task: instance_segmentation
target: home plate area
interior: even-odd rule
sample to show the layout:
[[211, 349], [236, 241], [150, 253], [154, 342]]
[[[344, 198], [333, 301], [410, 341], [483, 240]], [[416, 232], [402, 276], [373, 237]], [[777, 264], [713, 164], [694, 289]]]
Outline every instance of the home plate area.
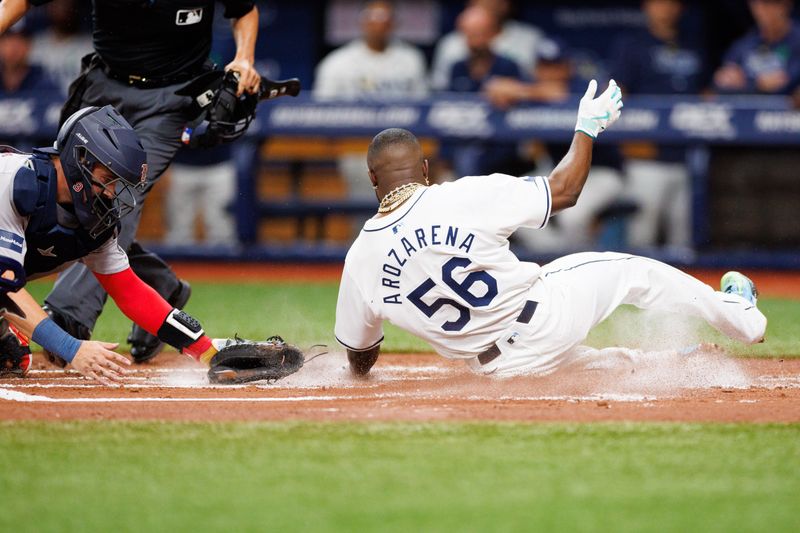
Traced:
[[591, 364], [562, 370], [544, 377], [497, 378], [475, 375], [462, 362], [450, 361], [431, 354], [383, 354], [367, 379], [351, 376], [344, 352], [329, 353], [308, 362], [298, 373], [276, 382], [259, 382], [243, 385], [210, 385], [204, 368], [173, 352], [164, 353], [148, 365], [134, 366], [119, 388], [109, 388], [89, 381], [75, 373], [47, 366], [36, 356], [37, 366], [26, 378], [0, 379], [0, 420], [126, 419], [206, 421], [281, 420], [347, 421], [434, 421], [492, 420], [580, 422], [610, 420], [653, 421], [800, 422], [800, 359], [745, 359], [728, 357], [714, 349], [689, 355], [658, 351], [633, 364]]

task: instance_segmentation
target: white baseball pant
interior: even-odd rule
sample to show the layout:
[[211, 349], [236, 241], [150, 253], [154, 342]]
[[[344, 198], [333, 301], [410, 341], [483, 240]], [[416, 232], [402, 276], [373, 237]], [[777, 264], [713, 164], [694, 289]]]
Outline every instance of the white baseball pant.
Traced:
[[625, 254], [585, 252], [562, 257], [544, 266], [540, 277], [530, 289], [528, 299], [537, 303], [535, 312], [528, 323], [513, 322], [495, 343], [501, 354], [483, 366], [476, 358], [468, 360], [470, 367], [477, 372], [497, 375], [548, 374], [567, 362], [570, 350], [581, 343], [593, 327], [605, 319], [621, 304], [630, 304], [642, 309], [667, 311], [701, 318], [725, 335], [744, 343], [755, 343], [763, 340], [767, 321], [757, 307], [738, 295], [719, 292], [691, 276], [666, 264], [647, 258]]

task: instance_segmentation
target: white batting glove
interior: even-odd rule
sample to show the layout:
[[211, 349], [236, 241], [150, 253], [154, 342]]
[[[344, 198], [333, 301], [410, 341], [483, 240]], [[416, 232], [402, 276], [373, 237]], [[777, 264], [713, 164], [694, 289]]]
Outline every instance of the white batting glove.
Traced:
[[613, 79], [609, 82], [608, 88], [598, 97], [594, 98], [597, 88], [597, 82], [593, 78], [590, 82], [585, 94], [580, 101], [578, 112], [578, 117], [575, 131], [580, 131], [594, 138], [619, 118], [623, 106], [621, 90]]

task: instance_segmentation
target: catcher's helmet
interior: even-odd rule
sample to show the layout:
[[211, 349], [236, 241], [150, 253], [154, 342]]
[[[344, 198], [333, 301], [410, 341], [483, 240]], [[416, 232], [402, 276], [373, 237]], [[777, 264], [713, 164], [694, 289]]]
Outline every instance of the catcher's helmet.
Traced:
[[[81, 225], [94, 237], [117, 224], [120, 219], [131, 212], [137, 203], [132, 188], [144, 190], [147, 173], [146, 153], [137, 134], [130, 125], [110, 104], [101, 108], [95, 107], [84, 108], [71, 115], [60, 128], [57, 139], [52, 148], [40, 150], [46, 153], [58, 154], [71, 194], [76, 215]], [[95, 164], [102, 164], [114, 175], [114, 179], [102, 183], [93, 177], [92, 171]], [[109, 196], [94, 193], [93, 186], [98, 186], [107, 191], [112, 191]]]

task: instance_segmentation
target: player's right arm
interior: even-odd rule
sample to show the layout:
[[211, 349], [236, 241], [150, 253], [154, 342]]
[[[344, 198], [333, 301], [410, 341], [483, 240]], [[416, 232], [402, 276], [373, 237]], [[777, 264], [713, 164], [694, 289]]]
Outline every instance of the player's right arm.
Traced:
[[[14, 24], [22, 18], [29, 8], [30, 4], [28, 0], [2, 0], [0, 3], [0, 34], [4, 33]], [[40, 1], [39, 3], [44, 3]]]
[[593, 143], [598, 135], [619, 118], [622, 106], [621, 91], [612, 79], [605, 92], [595, 99], [597, 84], [593, 79], [580, 102], [575, 133], [570, 149], [549, 177], [552, 201], [552, 213], [557, 212], [575, 205], [587, 179], [591, 164]]
[[351, 271], [353, 262], [346, 261], [339, 289], [336, 312], [335, 329], [334, 333], [338, 342], [346, 348], [351, 371], [356, 375], [361, 376], [366, 375], [377, 360], [380, 350], [380, 345], [383, 339], [382, 321], [375, 316], [354, 279]]

